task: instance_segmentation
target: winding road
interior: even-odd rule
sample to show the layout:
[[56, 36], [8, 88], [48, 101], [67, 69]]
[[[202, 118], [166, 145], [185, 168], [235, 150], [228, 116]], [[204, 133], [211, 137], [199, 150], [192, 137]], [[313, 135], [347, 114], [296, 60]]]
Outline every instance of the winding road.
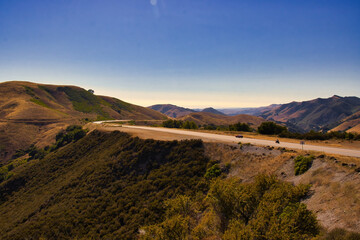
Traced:
[[347, 156], [356, 157], [360, 157], [360, 150], [330, 147], [315, 145], [302, 145], [298, 143], [281, 142], [278, 144], [273, 141], [260, 139], [246, 138], [235, 138], [235, 136], [222, 135], [218, 134], [207, 133], [184, 130], [155, 127], [137, 126], [126, 125], [122, 125], [122, 129], [123, 128], [141, 129], [149, 131], [154, 131], [154, 135], [157, 132], [163, 132], [167, 133], [183, 135], [188, 136], [198, 137], [201, 139], [206, 139], [224, 142], [233, 143], [239, 143], [237, 142], [245, 143], [249, 143], [257, 145], [263, 145], [268, 146], [281, 147], [293, 149], [302, 149], [308, 151], [315, 151], [333, 154], [337, 154]]

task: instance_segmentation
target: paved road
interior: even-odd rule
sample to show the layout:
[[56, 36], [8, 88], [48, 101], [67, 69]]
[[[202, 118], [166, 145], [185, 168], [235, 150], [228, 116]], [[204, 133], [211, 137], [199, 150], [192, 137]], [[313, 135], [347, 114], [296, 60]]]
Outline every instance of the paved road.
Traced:
[[281, 142], [280, 144], [275, 143], [274, 141], [258, 139], [246, 138], [236, 138], [233, 136], [224, 135], [207, 133], [190, 131], [185, 130], [162, 128], [154, 127], [136, 126], [122, 125], [122, 127], [128, 128], [141, 129], [153, 131], [163, 132], [198, 137], [202, 139], [206, 139], [215, 140], [223, 142], [236, 143], [240, 142], [245, 143], [249, 143], [259, 145], [271, 146], [278, 147], [282, 147], [294, 149], [302, 149], [309, 151], [317, 151], [327, 153], [337, 154], [347, 156], [360, 157], [360, 150], [347, 149], [321, 146], [313, 145], [308, 145], [306, 144], [302, 146], [298, 143]]

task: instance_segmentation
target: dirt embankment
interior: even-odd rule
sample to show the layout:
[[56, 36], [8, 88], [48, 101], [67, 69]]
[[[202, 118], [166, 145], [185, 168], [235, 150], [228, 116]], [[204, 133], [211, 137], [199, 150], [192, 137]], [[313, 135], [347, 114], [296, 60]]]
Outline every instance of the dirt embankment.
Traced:
[[305, 173], [295, 177], [294, 170], [294, 158], [301, 153], [299, 152], [273, 148], [248, 145], [237, 146], [218, 143], [205, 143], [207, 155], [213, 160], [218, 160], [222, 165], [231, 164], [231, 169], [228, 176], [236, 176], [241, 178], [245, 181], [251, 181], [256, 174], [263, 173], [274, 174], [283, 180], [291, 182], [296, 185], [299, 184], [312, 184], [310, 195], [303, 201], [311, 210], [315, 212], [321, 225], [328, 229], [332, 229], [338, 227], [353, 231], [360, 232], [360, 159], [356, 158], [330, 155], [317, 155], [310, 169]]

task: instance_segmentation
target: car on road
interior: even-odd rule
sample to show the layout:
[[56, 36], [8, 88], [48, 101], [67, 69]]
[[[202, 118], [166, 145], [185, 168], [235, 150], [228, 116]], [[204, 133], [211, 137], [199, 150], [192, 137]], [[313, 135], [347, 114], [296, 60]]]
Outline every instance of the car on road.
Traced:
[[234, 137], [239, 138], [243, 138], [243, 135], [237, 135]]

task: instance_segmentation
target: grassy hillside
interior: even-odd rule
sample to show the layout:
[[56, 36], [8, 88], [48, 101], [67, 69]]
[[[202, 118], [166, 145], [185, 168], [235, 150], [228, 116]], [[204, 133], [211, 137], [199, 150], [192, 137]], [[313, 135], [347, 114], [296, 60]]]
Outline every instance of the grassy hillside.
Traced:
[[84, 89], [74, 86], [66, 86], [48, 85], [25, 82], [5, 82], [0, 84], [0, 134], [0, 163], [8, 161], [17, 149], [28, 147], [32, 143], [36, 143], [41, 146], [49, 140], [55, 138], [53, 134], [63, 128], [67, 125], [81, 122], [108, 119], [158, 120], [166, 119], [166, 116], [156, 111], [124, 102], [114, 98], [102, 96], [98, 96]]
[[205, 173], [208, 161], [204, 154], [202, 142], [197, 140], [164, 142], [152, 140], [142, 140], [138, 138], [130, 138], [127, 134], [118, 132], [107, 133], [95, 131], [77, 142], [64, 147], [40, 160], [34, 160], [23, 169], [18, 171], [14, 176], [0, 185], [0, 233], [3, 239], [18, 239], [43, 237], [49, 239], [83, 238], [90, 239], [131, 239], [135, 237], [140, 226], [156, 223], [162, 219], [164, 211], [162, 204], [164, 200], [180, 194], [188, 194], [203, 193], [208, 189], [203, 177]]
[[199, 125], [207, 125], [211, 124], [219, 126], [222, 125], [226, 125], [238, 123], [238, 122], [247, 123], [253, 127], [258, 127], [261, 123], [265, 121], [265, 120], [259, 117], [248, 115], [243, 114], [234, 116], [228, 116], [211, 113], [205, 112], [198, 112], [196, 113], [192, 113], [188, 115], [181, 118], [180, 119], [180, 120], [187, 121], [192, 121]]
[[162, 119], [166, 118], [162, 114], [142, 107], [127, 103], [111, 97], [98, 96], [82, 88], [74, 86], [66, 86], [48, 85], [25, 82], [6, 82], [0, 84], [0, 118], [13, 121], [40, 120], [57, 121], [74, 118], [88, 118], [93, 120], [100, 119], [115, 119], [134, 118], [143, 120]]

